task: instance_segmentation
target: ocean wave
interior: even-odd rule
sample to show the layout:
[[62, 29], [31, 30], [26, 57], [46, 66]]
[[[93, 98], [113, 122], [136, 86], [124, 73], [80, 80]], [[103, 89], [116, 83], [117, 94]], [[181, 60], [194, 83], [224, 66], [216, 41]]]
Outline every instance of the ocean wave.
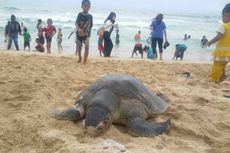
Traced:
[[3, 7], [2, 10], [9, 11], [19, 11], [21, 9], [14, 7]]

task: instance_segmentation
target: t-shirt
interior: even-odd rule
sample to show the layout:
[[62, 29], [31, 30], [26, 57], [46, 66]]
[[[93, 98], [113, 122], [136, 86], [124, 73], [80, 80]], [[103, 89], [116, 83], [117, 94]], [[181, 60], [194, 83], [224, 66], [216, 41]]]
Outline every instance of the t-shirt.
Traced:
[[[216, 58], [213, 60], [223, 61], [227, 61], [225, 60], [230, 59], [230, 42], [229, 44], [230, 36], [230, 22], [226, 23], [223, 23], [218, 31], [219, 33], [223, 34], [223, 37], [217, 41], [215, 51], [214, 49], [213, 56]], [[217, 58], [218, 56], [218, 60]]]
[[185, 51], [187, 48], [187, 46], [183, 44], [178, 44], [176, 47], [177, 50], [180, 50]]
[[44, 52], [44, 48], [43, 45], [39, 44], [38, 43], [36, 47], [35, 48], [35, 49], [40, 52]]
[[53, 33], [56, 32], [56, 28], [52, 25], [48, 25], [47, 27], [43, 28], [43, 30], [41, 31], [45, 32], [45, 37], [52, 37]]
[[86, 14], [82, 12], [80, 12], [77, 17], [76, 21], [76, 25], [84, 31], [85, 35], [85, 36], [90, 37], [91, 33], [91, 29], [93, 25], [93, 17], [92, 15], [87, 13], [88, 14]]
[[151, 37], [154, 38], [162, 38], [163, 40], [163, 32], [166, 28], [166, 26], [164, 22], [163, 21], [159, 22], [156, 20], [154, 20], [151, 24], [151, 26], [150, 26], [153, 31], [151, 34]]
[[105, 27], [105, 31], [112, 33], [114, 26], [114, 25], [111, 20], [107, 20], [104, 26]]
[[24, 42], [29, 42], [31, 38], [30, 34], [28, 32], [24, 32], [23, 34], [24, 40]]

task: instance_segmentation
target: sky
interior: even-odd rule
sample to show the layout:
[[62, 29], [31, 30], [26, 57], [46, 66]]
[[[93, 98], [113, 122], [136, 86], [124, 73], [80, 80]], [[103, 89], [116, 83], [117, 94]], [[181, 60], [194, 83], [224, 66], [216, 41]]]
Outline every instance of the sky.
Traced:
[[[221, 13], [221, 11], [225, 4], [229, 3], [230, 1], [228, 0], [91, 0], [92, 8], [111, 9], [126, 9], [138, 11], [138, 10], [142, 11], [144, 10], [155, 11], [161, 11], [162, 13], [167, 12], [172, 13], [170, 12], [176, 13], [180, 12], [195, 13], [201, 13], [210, 14]], [[44, 6], [57, 7], [80, 7], [81, 1], [82, 0], [37, 0], [39, 1], [31, 0], [0, 0], [0, 7], [4, 5], [12, 6], [16, 7], [18, 6], [27, 5], [35, 7], [35, 6], [40, 7]]]

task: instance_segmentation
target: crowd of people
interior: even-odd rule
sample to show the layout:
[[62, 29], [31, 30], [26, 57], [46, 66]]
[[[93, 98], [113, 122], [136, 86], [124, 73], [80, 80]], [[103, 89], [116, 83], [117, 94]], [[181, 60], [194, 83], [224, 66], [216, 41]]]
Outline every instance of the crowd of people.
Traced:
[[[217, 42], [216, 48], [213, 54], [214, 58], [214, 62], [211, 73], [211, 77], [213, 81], [218, 82], [222, 80], [225, 76], [225, 68], [227, 64], [230, 60], [230, 46], [228, 40], [230, 40], [230, 3], [224, 7], [222, 12], [223, 20], [223, 24], [217, 32], [217, 35], [213, 38], [209, 42], [205, 35], [201, 40], [201, 47], [206, 47], [211, 45]], [[141, 39], [141, 31], [137, 32], [134, 37], [134, 46], [132, 56], [140, 54], [142, 59], [145, 51], [147, 54], [147, 59], [156, 59], [163, 60], [163, 50], [167, 48], [169, 44], [167, 36], [166, 25], [163, 20], [164, 16], [160, 13], [153, 19], [150, 25], [150, 36], [148, 39], [148, 45], [142, 44]], [[74, 33], [76, 36], [76, 50], [75, 54], [79, 56], [78, 62], [81, 63], [82, 61], [82, 48], [84, 45], [84, 50], [83, 63], [86, 64], [89, 52], [89, 41], [91, 34], [91, 30], [93, 26], [93, 16], [89, 12], [91, 5], [90, 0], [82, 0], [81, 6], [83, 11], [78, 14], [75, 24], [76, 28], [72, 31], [68, 38], [70, 38]], [[106, 57], [110, 57], [113, 49], [113, 42], [111, 39], [111, 35], [115, 28], [116, 31], [116, 37], [115, 44], [118, 46], [120, 43], [119, 27], [116, 23], [116, 12], [111, 12], [105, 20], [103, 26], [99, 28], [97, 32], [98, 38], [98, 48], [100, 55]], [[38, 18], [37, 29], [37, 37], [35, 40], [37, 45], [35, 47], [36, 51], [45, 52], [44, 45], [46, 41], [46, 50], [48, 54], [51, 53], [51, 45], [52, 39], [56, 33], [57, 32], [57, 37], [58, 52], [61, 53], [63, 49], [62, 44], [62, 29], [58, 27], [58, 32], [56, 30], [56, 28], [53, 24], [52, 19], [47, 19], [47, 26], [43, 27], [42, 24], [42, 20]], [[23, 36], [24, 40], [24, 51], [28, 46], [28, 50], [31, 50], [30, 45], [31, 37], [29, 32], [27, 28], [22, 24], [20, 25], [16, 20], [15, 15], [11, 15], [11, 20], [7, 24], [5, 28], [5, 36], [7, 43], [7, 49], [11, 49], [12, 42], [14, 42], [16, 50], [19, 50], [18, 39], [19, 35]], [[178, 59], [182, 60], [184, 56], [184, 52], [187, 50], [187, 46], [184, 44], [176, 44], [173, 59]], [[183, 40], [191, 39], [191, 35], [185, 34]], [[159, 54], [157, 51], [157, 45], [158, 47]]]

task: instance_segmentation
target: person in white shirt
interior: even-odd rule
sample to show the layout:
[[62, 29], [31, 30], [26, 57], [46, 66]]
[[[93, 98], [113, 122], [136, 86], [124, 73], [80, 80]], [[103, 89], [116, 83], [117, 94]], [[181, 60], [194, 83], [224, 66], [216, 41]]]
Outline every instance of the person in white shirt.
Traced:
[[110, 37], [115, 25], [114, 22], [115, 24], [116, 14], [113, 12], [111, 12], [107, 18], [104, 23], [105, 23], [104, 39], [104, 57], [110, 57], [112, 49], [113, 49], [113, 43]]

